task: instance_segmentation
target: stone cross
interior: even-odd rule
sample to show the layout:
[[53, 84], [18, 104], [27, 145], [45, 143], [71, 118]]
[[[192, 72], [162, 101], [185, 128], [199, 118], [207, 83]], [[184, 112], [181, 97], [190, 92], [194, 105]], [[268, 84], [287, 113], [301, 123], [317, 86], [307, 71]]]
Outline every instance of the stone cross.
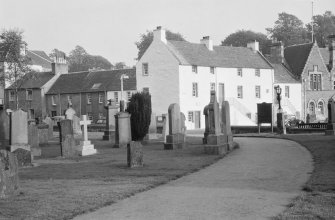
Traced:
[[91, 121], [89, 120], [87, 120], [87, 115], [82, 115], [82, 121], [80, 121], [80, 125], [84, 126], [83, 127], [83, 139], [84, 141], [88, 141], [88, 139], [87, 126], [91, 124]]

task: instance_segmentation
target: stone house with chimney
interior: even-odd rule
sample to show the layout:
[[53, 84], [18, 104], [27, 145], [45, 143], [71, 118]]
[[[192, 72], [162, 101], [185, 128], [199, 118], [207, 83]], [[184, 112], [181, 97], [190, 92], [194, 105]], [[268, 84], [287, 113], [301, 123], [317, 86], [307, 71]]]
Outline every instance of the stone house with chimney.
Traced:
[[[72, 108], [76, 111], [77, 116], [86, 114], [95, 124], [98, 120], [105, 119], [106, 115], [105, 104], [106, 106], [106, 100], [112, 99], [119, 103], [120, 99], [127, 100], [136, 92], [136, 79], [135, 68], [131, 69], [109, 70], [86, 71], [78, 72], [61, 75], [55, 82], [46, 94], [46, 113], [52, 117], [64, 115], [66, 110], [70, 104]], [[120, 79], [123, 74], [127, 75], [129, 79], [123, 79], [123, 91], [121, 94], [121, 81]]]
[[[283, 92], [283, 100], [284, 110], [289, 114], [293, 114], [293, 109], [300, 113], [294, 114], [303, 121], [307, 121], [307, 115], [311, 123], [312, 122], [322, 122], [326, 120], [328, 115], [327, 103], [330, 97], [335, 94], [335, 73], [333, 64], [334, 60], [335, 36], [331, 36], [332, 40], [332, 44], [327, 48], [319, 48], [316, 42], [289, 46], [284, 49], [280, 42], [274, 45], [271, 49], [271, 54], [268, 58], [272, 63], [275, 68], [275, 85], [281, 85]], [[279, 81], [280, 75], [276, 70], [276, 66], [280, 66], [285, 69], [287, 73], [286, 75], [291, 77], [291, 84], [288, 76], [286, 81], [284, 84]], [[286, 97], [287, 86], [289, 86], [289, 97]], [[300, 101], [298, 96], [300, 96]]]
[[231, 115], [231, 121], [232, 125], [256, 125], [256, 119], [257, 103], [268, 102], [272, 102], [273, 98], [273, 76], [274, 70], [272, 66], [268, 61], [259, 51], [259, 46], [258, 42], [253, 42], [244, 47], [214, 46], [212, 41], [209, 37], [205, 37], [198, 43], [192, 43], [184, 41], [171, 41], [166, 39], [165, 30], [158, 26], [154, 33], [154, 40], [136, 65], [136, 69], [137, 89], [150, 92], [152, 99], [152, 111], [158, 115], [166, 114], [171, 103], [179, 103], [180, 109], [186, 116], [186, 125], [188, 129], [204, 128], [205, 122], [203, 111], [204, 107], [209, 103], [210, 91], [215, 89], [219, 103], [224, 99], [230, 101]]

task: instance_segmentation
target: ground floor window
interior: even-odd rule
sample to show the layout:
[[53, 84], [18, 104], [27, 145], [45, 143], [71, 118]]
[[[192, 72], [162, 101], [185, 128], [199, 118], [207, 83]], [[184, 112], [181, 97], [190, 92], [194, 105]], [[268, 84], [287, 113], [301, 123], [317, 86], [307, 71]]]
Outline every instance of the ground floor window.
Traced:
[[87, 116], [89, 120], [93, 121], [93, 117], [92, 112], [87, 112]]
[[319, 101], [318, 104], [318, 108], [321, 114], [324, 115], [324, 105], [323, 101]]
[[315, 103], [314, 102], [310, 102], [309, 105], [309, 113], [311, 114], [315, 114]]
[[194, 120], [194, 115], [193, 111], [189, 111], [188, 114], [188, 120], [189, 122], [193, 122]]

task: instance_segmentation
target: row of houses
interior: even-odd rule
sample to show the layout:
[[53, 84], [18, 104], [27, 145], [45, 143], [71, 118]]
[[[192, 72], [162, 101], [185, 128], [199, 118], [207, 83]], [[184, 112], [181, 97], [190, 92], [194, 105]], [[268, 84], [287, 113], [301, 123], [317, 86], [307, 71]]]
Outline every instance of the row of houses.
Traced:
[[[209, 103], [210, 90], [216, 90], [218, 101], [229, 100], [231, 108], [231, 121], [233, 125], [255, 125], [257, 118], [257, 104], [262, 102], [275, 103], [274, 109], [277, 109], [274, 86], [282, 87], [282, 106], [286, 113], [299, 119], [306, 121], [307, 116], [313, 121], [324, 121], [327, 117], [327, 101], [335, 92], [335, 78], [334, 57], [335, 41], [332, 35], [332, 44], [327, 48], [319, 48], [316, 43], [310, 43], [285, 47], [279, 42], [273, 43], [269, 55], [264, 56], [259, 50], [259, 42], [251, 42], [245, 47], [214, 46], [210, 37], [205, 37], [198, 43], [192, 43], [184, 41], [171, 41], [166, 39], [165, 32], [160, 26], [154, 32], [154, 40], [133, 69], [98, 71], [89, 71], [73, 73], [68, 73], [65, 59], [50, 61], [51, 71], [31, 73], [35, 76], [28, 75], [18, 95], [20, 107], [29, 112], [30, 117], [39, 117], [63, 115], [65, 110], [70, 103], [78, 115], [87, 114], [94, 122], [105, 117], [104, 105], [107, 99], [128, 99], [135, 91], [148, 91], [152, 97], [152, 111], [157, 115], [166, 114], [169, 104], [177, 102], [187, 119], [186, 124], [188, 129], [204, 128], [203, 108]], [[8, 87], [5, 93], [5, 108], [16, 108], [16, 97], [12, 87]], [[124, 88], [121, 95], [121, 77], [127, 75], [128, 79], [123, 80]]]

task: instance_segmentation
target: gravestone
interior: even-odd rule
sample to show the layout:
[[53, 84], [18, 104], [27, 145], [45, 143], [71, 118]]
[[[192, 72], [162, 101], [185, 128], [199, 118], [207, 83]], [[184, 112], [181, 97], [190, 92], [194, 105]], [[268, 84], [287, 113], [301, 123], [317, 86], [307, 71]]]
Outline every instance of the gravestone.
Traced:
[[94, 147], [94, 146], [88, 139], [88, 135], [87, 126], [92, 123], [91, 122], [90, 120], [87, 120], [87, 115], [82, 115], [82, 120], [80, 121], [80, 125], [83, 126], [83, 139], [84, 140], [80, 141], [80, 145], [79, 152], [81, 156], [84, 156], [96, 154], [97, 151], [96, 150]]
[[187, 129], [185, 124], [186, 118], [184, 113], [182, 112], [180, 112], [180, 116], [181, 128], [181, 132], [184, 136], [184, 144], [186, 141], [186, 131]]
[[331, 97], [328, 101], [328, 106], [327, 104], [328, 110], [328, 121], [327, 128], [325, 132], [325, 135], [335, 135], [335, 100]]
[[59, 127], [61, 151], [61, 156], [66, 157], [74, 157], [79, 155], [77, 147], [75, 142], [73, 130], [72, 120], [68, 119], [67, 119], [59, 121], [58, 123]]
[[230, 116], [230, 106], [228, 101], [224, 101], [223, 100], [221, 109], [222, 111], [221, 117], [222, 121], [222, 133], [224, 134], [226, 142], [228, 145], [228, 150], [232, 150], [233, 146], [233, 137], [231, 129]]
[[41, 123], [41, 124], [36, 125], [38, 129], [38, 132], [39, 144], [47, 144], [49, 139], [49, 125], [45, 123]]
[[126, 112], [120, 112], [115, 115], [116, 128], [115, 137], [115, 145], [112, 147], [117, 148], [127, 147], [131, 140], [131, 133], [130, 118], [130, 114]]
[[169, 119], [168, 114], [163, 114], [163, 125], [162, 134], [164, 143], [166, 143], [166, 136], [169, 135]]
[[31, 154], [34, 156], [41, 156], [41, 149], [39, 145], [39, 142], [38, 129], [36, 125], [31, 124], [29, 125], [28, 126], [28, 144], [30, 145], [31, 149]]
[[12, 152], [16, 157], [18, 161], [18, 165], [19, 167], [23, 167], [32, 166], [32, 155], [31, 151], [25, 150], [27, 149], [17, 148]]
[[30, 151], [30, 147], [28, 143], [28, 123], [27, 112], [25, 112], [20, 109], [11, 113], [11, 144], [10, 148], [12, 152], [19, 148], [26, 149], [24, 150]]
[[116, 106], [116, 102], [113, 100], [109, 100], [109, 104], [104, 108], [107, 110], [106, 125], [106, 130], [104, 131], [103, 140], [111, 140], [114, 138], [115, 134], [115, 125], [116, 127], [115, 119], [115, 115], [116, 115], [118, 111], [118, 107]]
[[18, 176], [18, 161], [15, 155], [12, 153], [8, 151], [4, 150], [0, 150], [0, 199], [8, 198], [9, 197], [13, 196], [18, 188], [19, 179]]
[[0, 149], [5, 149], [9, 144], [9, 115], [7, 114], [5, 110], [0, 110]]
[[157, 129], [156, 114], [154, 113], [151, 114], [151, 119], [149, 127], [148, 133], [145, 138], [146, 140], [150, 140], [157, 139]]
[[221, 131], [220, 120], [220, 118], [219, 113], [220, 115], [219, 105], [216, 98], [216, 94], [215, 91], [211, 91], [210, 96], [210, 102], [207, 109], [208, 113], [208, 118], [207, 123], [208, 129], [208, 133], [206, 141], [206, 145], [204, 147], [204, 151], [208, 154], [212, 154], [221, 155], [226, 153], [228, 149], [228, 145], [225, 137]]
[[73, 124], [72, 122], [73, 127], [74, 135], [82, 135], [82, 132], [80, 122], [80, 118], [75, 115], [73, 115], [72, 118]]
[[207, 144], [207, 139], [209, 132], [209, 128], [208, 115], [208, 111], [209, 105], [207, 105], [204, 107], [203, 114], [205, 117], [205, 128], [203, 140], [203, 144]]
[[183, 148], [185, 142], [184, 141], [184, 134], [182, 134], [181, 127], [181, 119], [180, 108], [178, 104], [174, 103], [170, 105], [168, 109], [169, 119], [169, 135], [166, 136], [166, 143], [164, 143], [164, 149], [167, 150], [175, 149], [179, 148]]
[[128, 167], [142, 167], [143, 165], [143, 147], [141, 143], [142, 142], [134, 141], [130, 141], [129, 145], [128, 143], [127, 146], [127, 163]]
[[52, 137], [53, 139], [53, 120], [49, 117], [47, 117], [42, 121], [49, 126], [48, 129], [48, 133], [49, 141]]
[[75, 111], [71, 106], [70, 104], [69, 106], [65, 112], [65, 118], [68, 119], [73, 120], [73, 116], [77, 113]]

